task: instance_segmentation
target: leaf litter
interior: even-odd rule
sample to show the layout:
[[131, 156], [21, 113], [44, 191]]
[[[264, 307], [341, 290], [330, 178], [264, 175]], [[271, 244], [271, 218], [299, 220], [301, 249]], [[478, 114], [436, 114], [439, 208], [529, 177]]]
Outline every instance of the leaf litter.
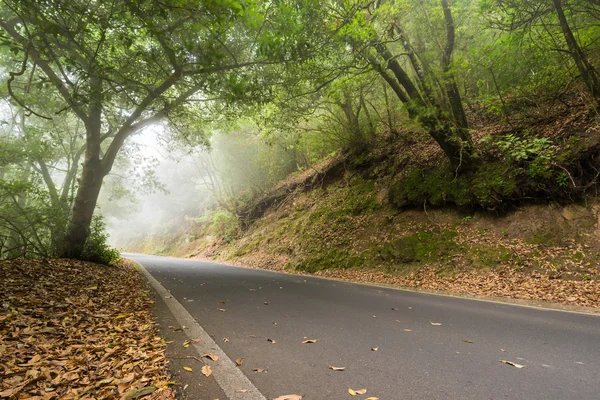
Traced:
[[128, 264], [110, 267], [85, 262], [59, 259], [20, 260], [0, 261], [0, 305], [3, 311], [0, 317], [0, 397], [45, 399], [93, 398], [97, 399], [134, 398], [175, 399], [166, 365], [164, 340], [157, 335], [148, 308], [152, 302], [144, 290], [141, 276]]

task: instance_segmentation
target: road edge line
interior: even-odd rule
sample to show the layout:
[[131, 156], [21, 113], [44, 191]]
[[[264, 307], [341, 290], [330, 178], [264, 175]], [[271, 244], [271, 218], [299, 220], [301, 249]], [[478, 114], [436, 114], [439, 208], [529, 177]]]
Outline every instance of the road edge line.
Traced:
[[[218, 361], [212, 361], [207, 358], [204, 363], [210, 366], [213, 372], [212, 374], [219, 385], [225, 393], [229, 400], [268, 400], [226, 354], [208, 334], [178, 300], [163, 286], [150, 273], [139, 261], [129, 259], [136, 265], [161, 298], [179, 324], [186, 327], [183, 331], [190, 340], [200, 339], [200, 343], [191, 343], [201, 359], [205, 353], [213, 353], [218, 357]], [[238, 392], [238, 390], [248, 390], [245, 392]]]

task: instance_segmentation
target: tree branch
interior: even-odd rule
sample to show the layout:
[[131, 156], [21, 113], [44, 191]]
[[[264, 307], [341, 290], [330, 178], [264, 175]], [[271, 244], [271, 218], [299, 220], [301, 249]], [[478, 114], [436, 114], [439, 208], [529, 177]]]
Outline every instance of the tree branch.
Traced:
[[[65, 86], [61, 79], [59, 78], [46, 60], [42, 58], [35, 48], [32, 45], [28, 50], [30, 55], [34, 61], [43, 71], [57, 89], [65, 101], [70, 104], [74, 111], [84, 123], [88, 121], [88, 117], [81, 107], [75, 103], [69, 91]], [[18, 33], [12, 24], [3, 19], [0, 19], [0, 26], [16, 41], [24, 48], [27, 48], [28, 40]]]

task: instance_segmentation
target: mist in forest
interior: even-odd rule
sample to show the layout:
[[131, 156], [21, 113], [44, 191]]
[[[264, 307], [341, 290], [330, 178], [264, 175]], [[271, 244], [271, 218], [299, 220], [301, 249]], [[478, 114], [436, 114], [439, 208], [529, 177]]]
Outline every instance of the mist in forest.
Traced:
[[161, 132], [150, 130], [134, 138], [130, 144], [131, 153], [144, 155], [130, 160], [123, 160], [108, 178], [99, 202], [99, 211], [105, 218], [110, 244], [118, 248], [126, 248], [127, 244], [157, 234], [163, 236], [179, 231], [207, 213], [218, 208], [235, 215], [244, 197], [249, 198], [265, 190], [287, 174], [298, 169], [297, 153], [283, 146], [267, 143], [256, 129], [245, 127], [232, 132], [213, 131], [207, 143], [193, 146], [175, 144]]

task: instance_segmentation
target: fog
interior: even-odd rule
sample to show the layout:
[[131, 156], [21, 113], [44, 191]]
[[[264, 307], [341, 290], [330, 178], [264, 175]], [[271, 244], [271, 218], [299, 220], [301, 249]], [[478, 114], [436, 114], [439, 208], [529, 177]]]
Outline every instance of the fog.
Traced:
[[109, 176], [99, 202], [99, 210], [106, 220], [109, 243], [120, 249], [133, 239], [142, 239], [150, 234], [171, 230], [176, 226], [185, 223], [187, 219], [198, 216], [202, 211], [214, 203], [214, 194], [205, 183], [206, 172], [199, 160], [210, 156], [210, 150], [199, 146], [186, 149], [175, 148], [161, 137], [162, 133], [155, 130], [149, 130], [132, 139], [127, 153], [132, 159], [119, 165]]
[[133, 241], [140, 241], [152, 235], [167, 235], [187, 229], [195, 219], [218, 207], [235, 215], [241, 201], [260, 193], [299, 167], [296, 161], [297, 151], [285, 145], [268, 144], [255, 126], [247, 125], [226, 132], [213, 130], [207, 144], [195, 144], [170, 136], [167, 130], [159, 126], [147, 130], [132, 139], [127, 145], [124, 155], [107, 179], [98, 204], [99, 212], [105, 218], [110, 244], [118, 248], [127, 248], [127, 244]]

